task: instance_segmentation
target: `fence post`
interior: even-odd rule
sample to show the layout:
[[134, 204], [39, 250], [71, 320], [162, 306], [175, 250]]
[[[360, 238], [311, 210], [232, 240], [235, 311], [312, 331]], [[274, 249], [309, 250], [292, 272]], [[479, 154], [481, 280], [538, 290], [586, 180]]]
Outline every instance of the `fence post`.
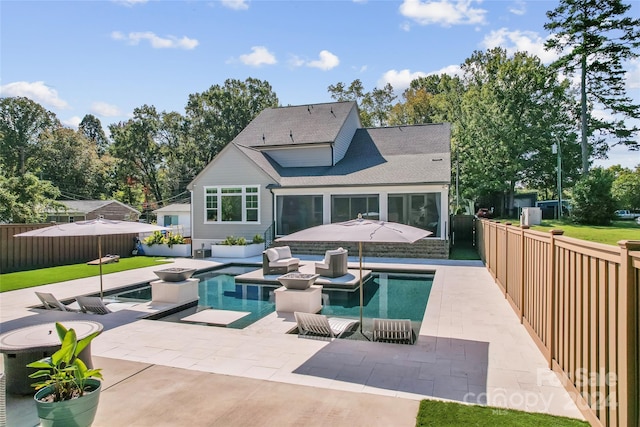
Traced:
[[555, 349], [556, 312], [555, 308], [556, 304], [555, 285], [557, 269], [557, 259], [555, 255], [555, 240], [556, 236], [560, 236], [565, 232], [562, 230], [553, 229], [549, 231], [550, 235], [550, 241], [548, 257], [549, 273], [547, 281], [547, 312], [549, 317], [547, 327], [547, 347], [549, 351], [548, 363], [551, 370], [552, 368], [553, 360]]
[[633, 250], [640, 250], [640, 241], [630, 241], [624, 240], [618, 242], [620, 249], [620, 270], [618, 287], [620, 304], [618, 308], [619, 342], [623, 345], [619, 352], [617, 377], [618, 385], [618, 417], [619, 425], [638, 425], [639, 417], [638, 401], [640, 397], [638, 393], [640, 386], [638, 382], [638, 360], [640, 356], [638, 349], [637, 335], [638, 319], [638, 290], [636, 286], [635, 270], [629, 252]]
[[504, 286], [505, 290], [505, 299], [507, 299], [509, 286], [509, 261], [508, 263], [509, 255], [509, 248], [508, 244], [509, 238], [509, 227], [513, 224], [510, 222], [505, 222], [504, 234], [505, 256], [504, 260], [505, 266]]
[[525, 230], [531, 228], [527, 225], [521, 225], [520, 240], [520, 299], [519, 303], [520, 309], [520, 321], [523, 325], [524, 315], [524, 309], [525, 287], [525, 259], [526, 261], [525, 253]]

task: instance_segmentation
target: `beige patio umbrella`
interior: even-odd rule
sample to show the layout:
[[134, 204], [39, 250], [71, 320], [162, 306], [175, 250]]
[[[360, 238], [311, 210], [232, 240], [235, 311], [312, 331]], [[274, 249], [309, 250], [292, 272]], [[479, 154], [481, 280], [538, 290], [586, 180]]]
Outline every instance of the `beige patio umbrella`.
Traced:
[[167, 230], [169, 228], [137, 222], [125, 221], [109, 220], [101, 218], [90, 220], [70, 223], [56, 224], [48, 227], [37, 229], [14, 235], [14, 237], [56, 237], [79, 236], [97, 236], [98, 251], [100, 275], [100, 297], [103, 297], [102, 251], [101, 235], [131, 234]]
[[376, 220], [365, 219], [359, 214], [357, 219], [337, 223], [325, 224], [305, 229], [277, 239], [275, 241], [300, 241], [311, 242], [315, 241], [330, 242], [358, 242], [359, 258], [360, 282], [359, 290], [360, 302], [360, 331], [362, 334], [363, 310], [363, 283], [362, 272], [363, 268], [362, 253], [363, 243], [369, 242], [382, 243], [413, 243], [433, 233], [429, 231], [408, 225], [398, 223]]

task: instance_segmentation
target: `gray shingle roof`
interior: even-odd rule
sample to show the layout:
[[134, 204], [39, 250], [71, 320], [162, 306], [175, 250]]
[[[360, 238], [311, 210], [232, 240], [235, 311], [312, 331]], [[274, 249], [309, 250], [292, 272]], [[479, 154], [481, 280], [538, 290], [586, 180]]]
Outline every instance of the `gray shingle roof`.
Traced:
[[94, 211], [104, 206], [115, 202], [120, 204], [128, 208], [134, 212], [141, 213], [135, 209], [114, 200], [60, 200], [59, 202], [65, 205], [70, 213], [79, 213], [86, 214]]
[[401, 184], [446, 183], [450, 182], [450, 124], [435, 124], [362, 129], [357, 131], [344, 158], [334, 166], [283, 168], [265, 154], [249, 147], [239, 147], [246, 155], [283, 187], [304, 187], [358, 185], [386, 185]]
[[235, 144], [248, 147], [254, 146], [259, 147], [321, 143], [333, 142], [344, 123], [350, 111], [356, 107], [356, 102], [336, 102], [330, 103], [264, 109], [233, 141]]

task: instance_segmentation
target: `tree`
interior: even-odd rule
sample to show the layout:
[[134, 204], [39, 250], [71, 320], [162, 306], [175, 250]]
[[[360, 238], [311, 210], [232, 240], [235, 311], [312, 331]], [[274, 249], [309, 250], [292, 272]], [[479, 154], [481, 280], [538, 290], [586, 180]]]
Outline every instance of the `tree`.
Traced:
[[85, 138], [81, 132], [62, 127], [41, 136], [41, 148], [38, 156], [40, 177], [48, 180], [59, 189], [65, 197], [85, 199], [98, 199], [102, 196], [105, 185], [102, 170], [102, 163], [98, 157], [94, 143]]
[[25, 97], [10, 97], [8, 98], [0, 98], [0, 154], [0, 164], [10, 176], [24, 175], [28, 169], [27, 164], [30, 159], [38, 153], [41, 134], [59, 128], [60, 124], [55, 114], [45, 109], [39, 104]]
[[[472, 199], [493, 194], [502, 195], [505, 199], [504, 205], [507, 209], [512, 210], [516, 184], [528, 181], [531, 171], [538, 167], [537, 159], [549, 157], [551, 144], [557, 140], [567, 146], [572, 137], [569, 125], [571, 121], [567, 111], [572, 103], [565, 83], [559, 83], [556, 75], [544, 66], [537, 57], [519, 51], [509, 58], [503, 48], [497, 48], [482, 52], [475, 52], [462, 66], [465, 90], [461, 100], [459, 124], [455, 134], [460, 164], [460, 182], [463, 189], [463, 197]], [[555, 177], [555, 168], [551, 167], [549, 175]]]
[[[636, 150], [640, 149], [639, 142], [632, 137], [639, 132], [638, 127], [630, 124], [626, 119], [633, 118], [640, 119], [640, 106], [632, 103], [625, 90], [625, 71], [622, 62], [639, 57], [635, 50], [640, 46], [640, 20], [624, 16], [630, 7], [619, 0], [561, 0], [557, 8], [546, 13], [549, 21], [544, 28], [552, 32], [552, 36], [546, 43], [545, 48], [555, 50], [561, 54], [560, 58], [552, 65], [570, 75], [580, 72], [580, 118], [582, 161], [582, 174], [588, 173], [590, 151], [587, 139], [597, 131], [603, 135], [613, 135], [622, 143]], [[608, 120], [595, 118], [589, 110], [600, 106], [609, 111], [615, 116], [623, 118]]]
[[48, 211], [59, 210], [64, 209], [64, 205], [54, 201], [60, 194], [57, 188], [53, 186], [50, 182], [38, 179], [35, 175], [28, 172], [21, 176], [6, 177], [3, 173], [0, 173], [0, 222], [15, 223], [35, 223], [44, 221]]
[[[620, 168], [617, 173], [612, 185], [612, 193], [617, 209], [640, 210], [640, 165], [638, 165], [634, 171], [624, 168]], [[615, 166], [608, 169], [614, 173], [616, 172]]]
[[610, 171], [600, 168], [593, 168], [589, 174], [583, 176], [576, 184], [573, 190], [573, 199], [572, 219], [576, 222], [581, 224], [598, 225], [606, 225], [610, 224], [614, 214], [615, 205], [611, 190], [614, 177]]
[[215, 85], [210, 87], [207, 91], [190, 95], [186, 108], [186, 117], [189, 136], [193, 141], [197, 141], [196, 151], [190, 154], [203, 165], [207, 164], [230, 142], [264, 109], [278, 106], [278, 99], [268, 82], [252, 78], [248, 78], [244, 81], [233, 79], [226, 80], [223, 86]]
[[392, 103], [396, 96], [394, 95], [392, 86], [388, 83], [381, 89], [375, 88], [370, 92], [364, 92], [364, 87], [359, 79], [355, 79], [347, 88], [342, 82], [328, 86], [328, 91], [331, 95], [331, 98], [339, 102], [350, 101], [356, 102], [359, 106], [360, 120], [363, 127], [383, 126], [387, 123], [390, 112], [392, 108]]
[[157, 141], [158, 132], [160, 127], [160, 116], [153, 106], [144, 105], [134, 109], [134, 117], [126, 122], [121, 122], [109, 126], [113, 142], [111, 149], [112, 154], [119, 159], [125, 167], [129, 167], [132, 173], [141, 180], [144, 187], [154, 198], [156, 202], [162, 204], [163, 196], [159, 179], [159, 173], [164, 161], [161, 148]]
[[108, 149], [109, 142], [105, 134], [99, 119], [90, 114], [84, 116], [78, 127], [79, 132], [95, 145], [96, 152], [100, 158]]

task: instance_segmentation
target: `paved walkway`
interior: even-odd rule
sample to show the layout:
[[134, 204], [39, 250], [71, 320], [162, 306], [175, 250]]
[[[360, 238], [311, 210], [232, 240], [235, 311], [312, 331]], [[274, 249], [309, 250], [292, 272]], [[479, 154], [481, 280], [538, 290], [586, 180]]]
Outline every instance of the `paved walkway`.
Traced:
[[[475, 262], [367, 259], [366, 268], [395, 266], [436, 272], [418, 341], [413, 346], [346, 340], [325, 341], [302, 338], [285, 333], [296, 326], [292, 316], [285, 313], [273, 313], [243, 330], [239, 330], [136, 319], [136, 313], [130, 310], [99, 317], [106, 329], [93, 343], [94, 366], [104, 367], [105, 387], [95, 425], [167, 426], [172, 425], [322, 425], [413, 426], [420, 398], [439, 398], [471, 403], [478, 403], [582, 418], [567, 392], [562, 387], [482, 264]], [[38, 303], [32, 288], [0, 294], [0, 331], [56, 319], [87, 316], [95, 320], [95, 316], [26, 309]], [[96, 291], [96, 278], [39, 287], [61, 299]], [[34, 425], [38, 421], [33, 416], [30, 399], [9, 398], [8, 425]], [[105, 275], [105, 289], [155, 280], [152, 268]], [[202, 268], [217, 265], [216, 261], [181, 259], [175, 265]]]

